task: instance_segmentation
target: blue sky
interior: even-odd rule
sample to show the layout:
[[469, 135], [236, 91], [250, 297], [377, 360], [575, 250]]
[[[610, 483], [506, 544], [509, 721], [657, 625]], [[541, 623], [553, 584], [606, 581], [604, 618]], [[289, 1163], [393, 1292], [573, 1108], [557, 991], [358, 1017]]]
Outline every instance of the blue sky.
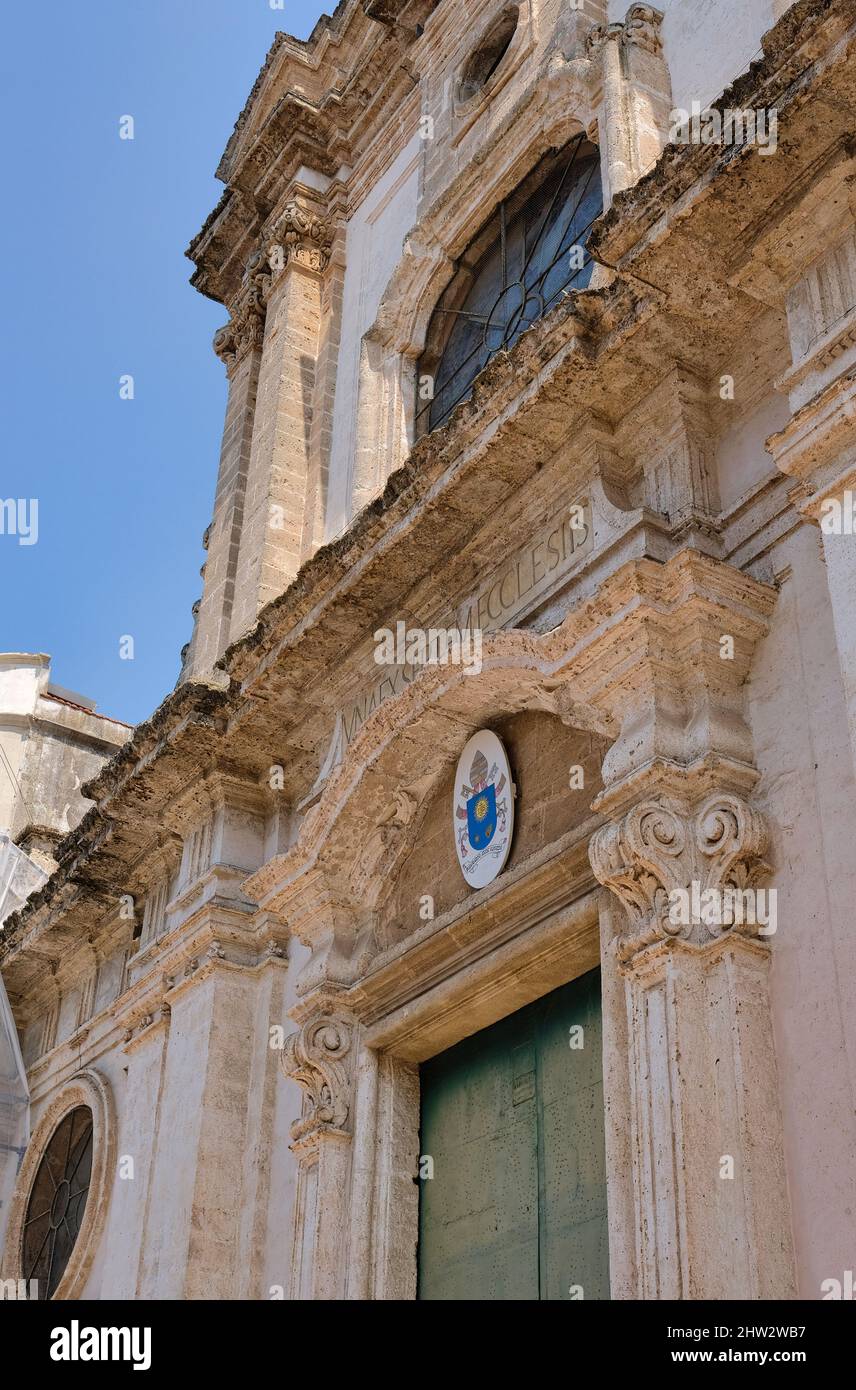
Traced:
[[[43, 651], [52, 655], [52, 680], [96, 699], [99, 710], [134, 723], [146, 718], [176, 683], [181, 646], [191, 637], [191, 605], [201, 592], [202, 534], [211, 516], [226, 389], [225, 372], [209, 345], [226, 312], [188, 286], [193, 267], [182, 253], [223, 191], [213, 172], [277, 29], [306, 38], [324, 7], [306, 0], [286, 0], [281, 10], [266, 0], [86, 0], [77, 4], [8, 6], [4, 14], [0, 79], [5, 110], [5, 214], [0, 224], [0, 249], [7, 283], [0, 377], [3, 387], [0, 500], [38, 498], [38, 540], [23, 546], [0, 509], [0, 650]], [[135, 140], [119, 140], [119, 117], [134, 116]], [[127, 373], [134, 377], [134, 400], [120, 400], [119, 379]], [[120, 659], [120, 640], [134, 639], [134, 660]]]

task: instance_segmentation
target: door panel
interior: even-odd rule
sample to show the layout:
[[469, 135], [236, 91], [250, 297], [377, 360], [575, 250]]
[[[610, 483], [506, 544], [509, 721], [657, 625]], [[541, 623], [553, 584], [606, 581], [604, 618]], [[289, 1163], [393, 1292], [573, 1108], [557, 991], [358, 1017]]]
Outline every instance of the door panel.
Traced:
[[[552, 1300], [569, 1298], [571, 1285], [581, 1287], [584, 1299], [609, 1299], [603, 1103], [600, 973], [597, 969], [538, 1002], [536, 1016], [538, 1071], [540, 1187], [540, 1298]], [[582, 1046], [571, 1047], [571, 1027], [583, 1030], [573, 1036]]]
[[[421, 1181], [420, 1203], [419, 1298], [427, 1299], [504, 1300], [569, 1299], [571, 1285], [581, 1285], [585, 1299], [609, 1297], [601, 1065], [600, 973], [595, 970], [431, 1060], [421, 1068], [422, 1104], [421, 1154], [433, 1159], [433, 1177]], [[581, 1026], [583, 1047], [570, 1047], [570, 1029]]]
[[537, 1298], [538, 1215], [534, 1069], [534, 1050], [524, 1022], [516, 1015], [447, 1051], [422, 1068], [422, 1154], [433, 1158], [434, 1178], [423, 1180], [420, 1204], [421, 1244], [431, 1254], [420, 1267], [420, 1299], [512, 1300]]

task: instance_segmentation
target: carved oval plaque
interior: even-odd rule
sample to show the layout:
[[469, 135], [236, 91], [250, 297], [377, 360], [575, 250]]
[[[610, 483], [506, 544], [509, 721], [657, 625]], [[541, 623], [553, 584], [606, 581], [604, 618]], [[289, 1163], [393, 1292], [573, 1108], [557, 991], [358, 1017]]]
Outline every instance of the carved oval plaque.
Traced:
[[493, 881], [505, 866], [511, 845], [514, 815], [514, 788], [507, 755], [500, 739], [490, 730], [480, 730], [468, 741], [460, 757], [456, 772], [452, 812], [456, 851], [464, 878], [472, 888], [481, 888]]

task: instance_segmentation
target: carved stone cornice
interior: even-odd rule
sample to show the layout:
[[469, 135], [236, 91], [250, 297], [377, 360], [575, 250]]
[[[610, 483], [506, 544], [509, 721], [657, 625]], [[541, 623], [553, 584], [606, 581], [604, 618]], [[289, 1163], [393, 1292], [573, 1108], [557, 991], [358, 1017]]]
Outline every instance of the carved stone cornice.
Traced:
[[349, 1134], [352, 1128], [354, 1023], [348, 1018], [323, 1012], [314, 1015], [305, 1021], [299, 1030], [285, 1038], [281, 1056], [281, 1067], [286, 1078], [296, 1081], [304, 1091], [306, 1099], [304, 1114], [290, 1126], [294, 1144], [304, 1146], [324, 1133]]
[[268, 235], [266, 248], [267, 262], [275, 276], [290, 264], [294, 263], [317, 273], [323, 273], [329, 261], [333, 233], [330, 221], [314, 209], [292, 200], [272, 223]]
[[[598, 880], [616, 894], [627, 912], [627, 928], [617, 942], [618, 957], [626, 964], [655, 943], [674, 939], [703, 948], [719, 942], [727, 935], [759, 936], [759, 923], [738, 920], [731, 926], [713, 909], [724, 890], [754, 890], [770, 869], [763, 857], [769, 840], [765, 818], [740, 795], [721, 791], [706, 798], [696, 808], [666, 796], [643, 799], [615, 823], [602, 826], [592, 838], [589, 849], [591, 864]], [[688, 910], [683, 914], [673, 911], [677, 896], [683, 897]]]
[[365, 968], [373, 948], [373, 915], [327, 873], [313, 865], [298, 847], [289, 862], [294, 871], [283, 884], [279, 877], [285, 861], [278, 856], [245, 881], [244, 889], [263, 901], [266, 910], [274, 910], [287, 919], [290, 933], [313, 951], [297, 978], [297, 994], [302, 997], [319, 987], [335, 987], [352, 984]]
[[853, 443], [856, 418], [856, 370], [851, 370], [832, 383], [796, 412], [785, 427], [767, 439], [766, 447], [781, 472], [795, 479], [798, 485], [791, 498], [805, 514], [818, 518], [824, 498], [856, 487], [856, 450]]

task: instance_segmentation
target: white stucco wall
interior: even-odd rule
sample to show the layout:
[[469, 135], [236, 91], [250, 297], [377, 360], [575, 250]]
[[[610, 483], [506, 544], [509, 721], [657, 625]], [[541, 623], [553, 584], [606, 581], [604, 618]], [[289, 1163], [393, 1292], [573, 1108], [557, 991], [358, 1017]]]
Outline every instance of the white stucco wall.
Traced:
[[852, 848], [856, 834], [856, 803], [841, 684], [819, 533], [806, 525], [775, 549], [776, 570], [790, 567], [773, 614], [770, 634], [757, 651], [749, 686], [752, 731], [761, 778], [756, 801], [770, 819], [773, 848], [771, 886], [777, 889], [778, 928], [772, 943], [772, 1004], [790, 1196], [801, 1298], [819, 1299], [822, 1282], [853, 1268], [852, 1228], [841, 1214], [856, 1211], [856, 1119], [853, 1114], [856, 1091], [856, 975], [853, 970], [855, 871]]
[[[693, 100], [697, 100], [704, 106], [719, 95], [749, 64], [759, 53], [761, 38], [787, 6], [771, 0], [656, 0], [656, 6], [663, 14], [663, 41], [672, 81], [673, 105], [689, 110]], [[611, 22], [623, 20], [629, 8], [629, 0], [610, 0], [609, 17]]]
[[346, 268], [343, 295], [341, 344], [339, 353], [333, 419], [328, 512], [326, 531], [328, 539], [342, 532], [350, 519], [350, 499], [352, 487], [361, 340], [374, 321], [386, 286], [402, 254], [405, 236], [416, 220], [419, 165], [422, 143], [416, 134], [355, 211], [348, 225], [346, 244]]

